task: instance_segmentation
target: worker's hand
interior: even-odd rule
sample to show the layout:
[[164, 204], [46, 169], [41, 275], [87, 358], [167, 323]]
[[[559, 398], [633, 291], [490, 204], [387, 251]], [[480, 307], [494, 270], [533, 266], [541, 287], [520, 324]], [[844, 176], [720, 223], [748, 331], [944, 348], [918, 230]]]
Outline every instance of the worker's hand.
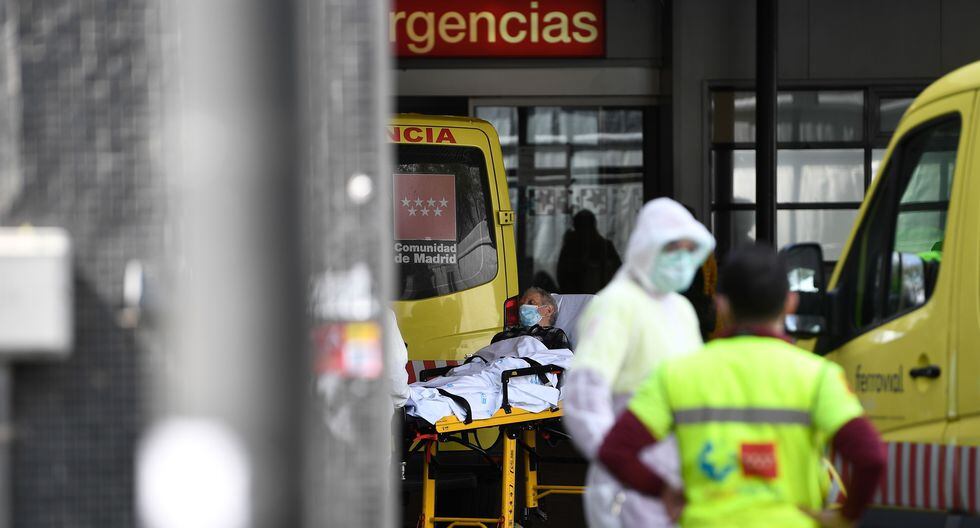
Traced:
[[820, 511], [801, 508], [803, 512], [817, 522], [820, 527], [825, 528], [852, 528], [857, 525], [855, 522], [848, 519], [841, 514], [840, 510], [835, 510], [825, 509]]
[[666, 512], [672, 523], [677, 523], [680, 518], [686, 503], [683, 491], [669, 486], [664, 489], [661, 500], [664, 505]]

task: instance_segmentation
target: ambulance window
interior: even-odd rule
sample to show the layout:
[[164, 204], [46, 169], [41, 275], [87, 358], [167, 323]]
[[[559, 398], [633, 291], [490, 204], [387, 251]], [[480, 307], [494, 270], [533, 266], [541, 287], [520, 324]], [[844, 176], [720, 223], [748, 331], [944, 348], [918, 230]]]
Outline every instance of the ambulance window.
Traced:
[[393, 181], [394, 255], [398, 272], [397, 291], [399, 300], [416, 300], [448, 294], [481, 285], [493, 280], [497, 273], [498, 259], [491, 215], [491, 207], [486, 161], [479, 148], [436, 145], [398, 145]]
[[853, 311], [843, 315], [848, 327], [845, 340], [895, 317], [924, 305], [933, 294], [942, 261], [949, 207], [961, 127], [960, 118], [946, 116], [923, 126], [903, 139], [896, 149], [883, 173], [885, 179], [878, 188], [868, 209], [866, 217], [850, 250], [839, 289], [844, 301], [842, 305]]

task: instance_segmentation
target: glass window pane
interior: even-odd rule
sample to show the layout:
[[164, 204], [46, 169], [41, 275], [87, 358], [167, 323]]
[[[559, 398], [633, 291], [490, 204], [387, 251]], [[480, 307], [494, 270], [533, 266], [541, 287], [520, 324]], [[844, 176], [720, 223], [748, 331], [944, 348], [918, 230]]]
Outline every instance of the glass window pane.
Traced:
[[915, 99], [912, 97], [905, 97], [901, 98], [881, 98], [879, 102], [878, 131], [881, 133], [889, 133], [895, 131], [902, 116]]
[[[857, 149], [838, 150], [824, 149], [792, 150], [782, 149], [777, 152], [777, 200], [782, 203], [797, 203], [862, 201], [864, 192], [864, 151]], [[756, 155], [754, 150], [736, 150], [731, 152], [732, 203], [755, 203], [755, 161]], [[712, 155], [713, 173], [716, 179], [722, 177], [719, 156], [727, 155], [726, 151], [714, 151]]]
[[483, 119], [491, 123], [497, 132], [502, 147], [518, 145], [518, 115], [516, 107], [498, 106], [479, 106], [475, 108], [477, 118]]
[[605, 144], [642, 144], [642, 111], [637, 109], [600, 109], [600, 141]]
[[859, 141], [863, 139], [864, 91], [792, 91], [780, 93], [777, 100], [777, 141], [788, 142], [808, 142]]
[[596, 145], [599, 141], [599, 112], [597, 108], [562, 108], [560, 124], [562, 137], [569, 138], [571, 143], [577, 145]]
[[567, 108], [553, 107], [533, 107], [528, 109], [528, 144], [567, 144], [596, 145], [599, 140], [599, 112], [597, 108], [589, 108], [571, 107]]
[[872, 158], [871, 163], [871, 168], [872, 172], [871, 176], [872, 180], [877, 176], [887, 149], [881, 148], [876, 148], [871, 151]]
[[[638, 109], [611, 109], [599, 108], [600, 122], [599, 144], [602, 146], [598, 152], [598, 166], [605, 167], [643, 167], [643, 111]], [[577, 153], [573, 155], [573, 166], [579, 167], [588, 165], [576, 159]]]
[[568, 142], [568, 138], [560, 124], [561, 108], [557, 107], [533, 107], [528, 109], [527, 114], [527, 132], [528, 136], [527, 141], [528, 144], [564, 144]]
[[597, 148], [573, 148], [571, 155], [572, 159], [571, 166], [575, 169], [587, 168], [592, 169], [603, 167], [607, 168], [638, 167], [643, 167], [643, 157], [642, 148], [611, 148], [603, 145]]
[[756, 239], [756, 216], [755, 211], [734, 211], [732, 216], [733, 218], [731, 231], [732, 235], [733, 247], [737, 247], [744, 244], [753, 243]]
[[594, 173], [596, 169], [603, 165], [603, 160], [605, 151], [597, 149], [575, 149], [572, 154], [572, 165], [573, 169], [594, 169], [587, 172]]
[[422, 299], [468, 289], [491, 281], [497, 274], [497, 252], [489, 206], [489, 188], [486, 159], [479, 148], [438, 145], [398, 145], [393, 181], [394, 250], [398, 272], [397, 297], [402, 300]]
[[717, 211], [713, 212], [711, 217], [712, 227], [712, 231], [718, 239], [726, 239], [731, 241], [731, 248], [735, 248], [755, 241], [756, 233], [755, 210], [737, 210], [735, 211]]
[[848, 332], [855, 335], [868, 326], [927, 303], [938, 279], [943, 255], [944, 233], [960, 132], [959, 119], [942, 118], [927, 126], [902, 139], [885, 168], [886, 173], [876, 190], [855, 242], [862, 249], [853, 253], [845, 264], [838, 286], [842, 296], [856, 307]]
[[753, 150], [737, 150], [732, 153], [733, 181], [733, 203], [755, 203], [756, 193], [756, 152]]
[[901, 213], [897, 218], [895, 252], [921, 254], [941, 250], [947, 216], [945, 209], [940, 211], [909, 211]]
[[[642, 204], [642, 182], [614, 184], [592, 183], [574, 183], [570, 186], [528, 187], [528, 194], [532, 204], [527, 219], [527, 254], [533, 258], [533, 282], [540, 285], [557, 280], [557, 290], [564, 293], [595, 293], [605, 285], [618, 265], [619, 256], [623, 253], [637, 213]], [[597, 232], [588, 231], [578, 232], [573, 226], [574, 215], [585, 210], [591, 212], [595, 219]], [[597, 242], [596, 234], [609, 241], [612, 245]], [[606, 264], [613, 261], [617, 262], [616, 266]]]
[[829, 261], [835, 261], [839, 259], [843, 248], [857, 215], [857, 210], [845, 209], [847, 210], [779, 210], [776, 217], [777, 247], [781, 248], [793, 243], [808, 242], [815, 242], [820, 243], [823, 249], [825, 259]]
[[477, 117], [491, 123], [497, 132], [501, 145], [505, 170], [510, 170], [518, 168], [518, 113], [516, 107], [494, 106], [480, 106], [475, 108]]
[[937, 150], [924, 152], [919, 159], [908, 185], [902, 196], [899, 207], [904, 210], [906, 205], [930, 205], [930, 202], [947, 202], [936, 207], [947, 208], [950, 197], [953, 173], [955, 168], [956, 154], [956, 144], [942, 146], [938, 142], [934, 145]]
[[[712, 196], [715, 201], [728, 202], [739, 204], [749, 204], [755, 202], [755, 163], [756, 155], [755, 150], [736, 150], [718, 149], [711, 152], [710, 163], [712, 191]], [[719, 197], [719, 182], [731, 181], [731, 195], [726, 197]]]
[[712, 130], [712, 141], [717, 143], [750, 142], [755, 142], [755, 94], [750, 92], [716, 91], [712, 93], [711, 108]]
[[864, 151], [860, 149], [844, 150], [779, 150], [777, 156], [777, 202], [784, 203], [833, 202], [861, 201], [864, 191]]
[[[552, 290], [559, 290], [558, 263], [565, 240], [573, 233], [572, 220], [574, 214], [587, 209], [595, 215], [599, 234], [611, 241], [616, 251], [623, 251], [638, 210], [642, 206], [643, 186], [643, 108], [566, 107], [544, 106], [540, 107], [509, 107], [518, 119], [527, 119], [520, 130], [525, 130], [528, 137], [519, 139], [520, 170], [515, 171], [517, 178], [509, 178], [512, 204], [520, 214], [522, 248], [518, 248], [519, 273], [522, 287], [537, 285]], [[493, 112], [481, 113], [478, 106], [478, 116], [498, 116]]]
[[[864, 136], [864, 91], [823, 90], [819, 91], [781, 91], [777, 97], [777, 140], [781, 142], [820, 142], [861, 141]], [[718, 143], [743, 142], [754, 142], [756, 137], [756, 101], [754, 92], [717, 91], [712, 93], [711, 109], [712, 131], [712, 141]]]
[[921, 254], [941, 249], [943, 241], [956, 158], [956, 142], [946, 143], [941, 138], [934, 141], [929, 147], [936, 149], [923, 152], [915, 168], [899, 203], [899, 211], [896, 228], [895, 252]]
[[631, 231], [637, 213], [642, 205], [642, 182], [607, 185], [574, 184], [570, 186], [570, 196], [569, 200], [571, 208], [574, 212], [586, 209], [595, 214], [600, 234], [611, 241], [620, 254], [625, 253], [626, 243]]
[[533, 150], [534, 168], [543, 169], [563, 168], [567, 167], [567, 147], [563, 146], [549, 146], [545, 147], [529, 147]]
[[[951, 120], [934, 127], [908, 142], [902, 165], [903, 170], [912, 170], [898, 205], [894, 242], [890, 262], [888, 301], [885, 316], [916, 308], [927, 301], [933, 290], [942, 260], [948, 209], [960, 135], [960, 120]], [[908, 159], [918, 155], [918, 159]]]

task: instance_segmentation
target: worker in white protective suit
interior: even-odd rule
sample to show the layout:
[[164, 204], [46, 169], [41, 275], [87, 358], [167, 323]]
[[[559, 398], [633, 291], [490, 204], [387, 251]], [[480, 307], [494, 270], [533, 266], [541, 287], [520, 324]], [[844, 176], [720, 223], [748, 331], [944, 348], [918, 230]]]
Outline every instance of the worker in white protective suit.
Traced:
[[386, 367], [389, 380], [389, 389], [393, 406], [396, 410], [403, 407], [410, 395], [408, 383], [408, 373], [405, 367], [408, 361], [407, 348], [399, 329], [397, 320], [394, 313], [391, 309], [386, 309], [385, 313], [386, 321]]
[[[587, 478], [584, 504], [589, 525], [593, 528], [619, 528], [672, 526], [672, 522], [662, 502], [623, 488], [597, 461], [597, 453], [607, 433], [635, 391], [661, 361], [667, 358], [697, 351], [703, 344], [695, 311], [687, 299], [678, 293], [688, 288], [697, 271], [715, 245], [713, 237], [681, 204], [662, 197], [647, 203], [641, 210], [627, 246], [624, 264], [610, 283], [598, 293], [581, 317], [579, 325], [580, 340], [566, 378], [564, 393], [564, 422], [575, 444], [591, 464]], [[676, 445], [672, 438], [645, 455], [644, 459], [673, 489], [664, 501], [682, 500]]]

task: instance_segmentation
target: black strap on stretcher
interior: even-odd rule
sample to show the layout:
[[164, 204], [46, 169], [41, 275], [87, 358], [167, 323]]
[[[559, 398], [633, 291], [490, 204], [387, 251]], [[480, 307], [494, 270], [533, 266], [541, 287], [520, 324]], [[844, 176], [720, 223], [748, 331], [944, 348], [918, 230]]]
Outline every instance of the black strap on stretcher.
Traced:
[[543, 384], [547, 385], [549, 381], [547, 377], [548, 372], [557, 374], [557, 383], [555, 388], [560, 390], [562, 385], [564, 368], [552, 364], [542, 365], [537, 361], [526, 358], [521, 358], [533, 366], [530, 367], [503, 371], [501, 375], [502, 389], [502, 403], [501, 408], [508, 414], [512, 412], [512, 407], [509, 402], [509, 394], [508, 390], [510, 378], [532, 375], [537, 375]]
[[[560, 390], [563, 379], [563, 368], [553, 365], [543, 365], [535, 360], [528, 358], [520, 358], [532, 366], [525, 368], [508, 370], [501, 372], [502, 392], [502, 407], [508, 415], [513, 407], [509, 403], [508, 386], [510, 378], [531, 375], [536, 375], [543, 384], [547, 385], [551, 382], [547, 377], [547, 373], [555, 373], [559, 376], [556, 388]], [[473, 421], [471, 405], [464, 397], [454, 394], [442, 388], [436, 388], [440, 394], [450, 399], [465, 411], [463, 423], [468, 425]], [[429, 370], [441, 370], [447, 367], [441, 367], [437, 369], [429, 369], [420, 373], [420, 379]], [[466, 360], [471, 361], [476, 356], [472, 356]], [[429, 378], [423, 378], [424, 381]]]
[[462, 408], [465, 412], [464, 424], [470, 424], [473, 420], [471, 407], [468, 401], [462, 397], [451, 393], [443, 389], [437, 389], [440, 394], [450, 399]]
[[[546, 372], [541, 372], [536, 375], [543, 385], [546, 385], [550, 383], [550, 381], [547, 377]], [[521, 359], [528, 363], [532, 367], [542, 367], [541, 363], [540, 363], [535, 360], [525, 357], [518, 358]]]
[[[436, 377], [442, 376], [450, 371], [460, 365], [453, 365], [449, 366], [439, 367], [423, 370], [418, 374], [419, 381], [424, 382]], [[477, 355], [473, 355], [465, 359], [462, 364], [467, 364], [477, 359], [479, 359], [486, 364], [490, 364], [487, 360], [481, 356]]]

